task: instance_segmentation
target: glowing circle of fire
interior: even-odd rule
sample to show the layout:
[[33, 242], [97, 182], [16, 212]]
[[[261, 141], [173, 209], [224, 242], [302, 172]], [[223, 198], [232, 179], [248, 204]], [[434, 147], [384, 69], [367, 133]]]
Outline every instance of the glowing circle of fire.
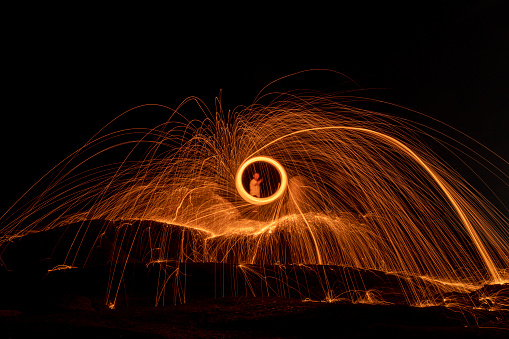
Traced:
[[[128, 263], [135, 262], [160, 271], [156, 303], [164, 303], [173, 288], [173, 303], [185, 302], [186, 268], [193, 264], [213, 264], [215, 277], [243, 277], [243, 284], [214, 280], [222, 297], [230, 289], [238, 294], [239, 286], [245, 286], [246, 294], [254, 295], [296, 293], [303, 298], [333, 298], [346, 295], [353, 302], [388, 302], [382, 291], [351, 275], [351, 270], [376, 271], [402, 288], [401, 297], [409, 305], [449, 305], [450, 295], [475, 292], [487, 284], [509, 283], [509, 220], [506, 209], [497, 208], [454, 168], [443, 160], [448, 156], [468, 160], [507, 184], [507, 174], [481, 154], [442, 132], [405, 118], [355, 107], [352, 97], [291, 92], [260, 100], [238, 111], [223, 111], [220, 103], [213, 112], [196, 99], [190, 99], [175, 109], [154, 105], [147, 108], [163, 112], [166, 121], [152, 128], [103, 129], [81, 148], [62, 161], [0, 218], [0, 263], [4, 263], [3, 248], [20, 238], [39, 232], [64, 230], [73, 237], [68, 243], [61, 242], [66, 254], [50, 271], [84, 266], [106, 252], [111, 269], [106, 294], [106, 301], [114, 305], [121, 294]], [[259, 162], [262, 169], [270, 165], [269, 177], [279, 175], [280, 187], [267, 185], [271, 196], [256, 198], [247, 192], [242, 179]], [[204, 116], [203, 120], [190, 120], [185, 114], [188, 103], [197, 103]], [[310, 291], [307, 278], [317, 280], [315, 292]], [[440, 151], [441, 157], [425, 143], [428, 139]], [[506, 301], [498, 298], [500, 306], [509, 307], [509, 296]], [[328, 268], [341, 268], [334, 277]]]
[[[249, 159], [242, 163], [237, 171], [235, 181], [237, 190], [240, 195], [243, 199], [249, 203], [256, 205], [262, 205], [267, 204], [273, 202], [282, 196], [285, 191], [287, 187], [288, 182], [288, 178], [285, 170], [281, 164], [272, 158], [264, 156], [258, 156]], [[276, 168], [279, 173], [281, 179], [281, 183], [279, 187], [275, 193], [267, 197], [262, 198], [258, 198], [251, 195], [246, 191], [242, 183], [242, 177], [245, 170], [248, 166], [257, 162], [264, 162], [272, 165]]]

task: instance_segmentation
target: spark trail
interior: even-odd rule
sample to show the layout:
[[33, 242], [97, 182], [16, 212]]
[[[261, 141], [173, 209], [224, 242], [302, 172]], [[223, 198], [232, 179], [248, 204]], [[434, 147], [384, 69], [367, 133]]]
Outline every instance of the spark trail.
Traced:
[[[354, 107], [352, 97], [294, 92], [274, 95], [265, 105], [259, 102], [240, 110], [210, 112], [199, 100], [193, 99], [203, 111], [205, 120], [185, 120], [185, 110], [190, 101], [174, 110], [156, 106], [171, 117], [156, 128], [123, 130], [98, 135], [58, 165], [1, 218], [0, 240], [3, 244], [31, 233], [45, 231], [78, 223], [82, 226], [69, 246], [67, 258], [58, 268], [85, 266], [78, 253], [92, 254], [108, 230], [102, 230], [91, 248], [84, 246], [89, 221], [101, 220], [116, 224], [107, 304], [114, 306], [127, 262], [135, 259], [150, 265], [159, 265], [162, 271], [158, 298], [162, 298], [168, 281], [178, 281], [175, 294], [185, 295], [185, 263], [236, 264], [246, 277], [264, 275], [249, 267], [274, 265], [335, 266], [378, 271], [399, 275], [412, 282], [403, 290], [410, 305], [423, 305], [448, 292], [473, 290], [488, 283], [506, 283], [509, 265], [508, 218], [490, 203], [451, 167], [434, 154], [424, 142], [431, 132], [422, 126], [400, 118]], [[363, 283], [345, 276], [331, 283], [326, 277], [320, 280], [326, 291], [339, 284], [353, 291], [363, 290]], [[254, 170], [264, 178], [261, 198], [249, 196], [247, 187]], [[94, 165], [110, 153], [119, 160]], [[505, 181], [508, 176], [489, 163], [488, 167]], [[140, 227], [138, 222], [151, 222], [160, 226]], [[451, 144], [449, 140], [440, 144], [445, 148]]]

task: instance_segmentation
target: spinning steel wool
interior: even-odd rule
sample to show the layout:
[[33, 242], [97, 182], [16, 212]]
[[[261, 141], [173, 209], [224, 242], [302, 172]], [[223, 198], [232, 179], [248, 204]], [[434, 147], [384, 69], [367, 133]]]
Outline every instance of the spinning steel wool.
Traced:
[[[275, 96], [266, 106], [258, 102], [237, 111], [211, 113], [196, 99], [206, 119], [182, 122], [188, 102], [175, 110], [157, 106], [142, 106], [133, 111], [156, 107], [170, 113], [168, 121], [150, 130], [132, 129], [99, 134], [56, 167], [32, 190], [36, 195], [24, 197], [1, 218], [1, 242], [6, 243], [24, 235], [79, 223], [82, 235], [92, 220], [105, 220], [116, 225], [107, 300], [114, 305], [126, 263], [134, 258], [149, 265], [160, 265], [162, 274], [157, 301], [161, 298], [167, 283], [181, 274], [185, 263], [212, 263], [236, 265], [247, 277], [251, 273], [264, 280], [262, 267], [269, 265], [300, 265], [318, 271], [329, 265], [391, 273], [410, 281], [403, 290], [410, 305], [425, 305], [450, 292], [472, 291], [486, 284], [506, 283], [509, 264], [507, 218], [484, 198], [448, 165], [431, 152], [422, 140], [428, 136], [423, 127], [400, 118], [353, 107], [353, 97], [291, 92]], [[78, 260], [78, 252], [92, 254], [107, 231], [103, 228], [91, 249], [82, 245], [82, 238], [76, 235], [62, 268], [86, 265]], [[321, 281], [326, 296], [334, 299], [334, 286], [341, 284], [351, 291], [362, 290], [362, 282], [350, 280], [346, 274], [336, 282], [325, 276]], [[261, 177], [261, 198], [249, 195], [249, 183], [255, 172]], [[121, 157], [118, 162], [89, 166], [109, 153]], [[186, 294], [182, 283], [177, 293]], [[152, 226], [142, 227], [140, 222], [150, 222]]]

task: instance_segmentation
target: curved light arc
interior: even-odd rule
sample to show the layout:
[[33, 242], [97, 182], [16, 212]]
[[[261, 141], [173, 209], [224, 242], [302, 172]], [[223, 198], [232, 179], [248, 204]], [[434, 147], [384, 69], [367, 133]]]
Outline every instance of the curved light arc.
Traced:
[[[267, 204], [273, 202], [282, 196], [286, 189], [288, 182], [288, 180], [286, 172], [282, 165], [274, 159], [270, 157], [264, 156], [256, 156], [244, 161], [238, 169], [235, 178], [236, 187], [239, 194], [243, 199], [249, 203], [256, 205], [262, 205]], [[242, 183], [242, 176], [246, 168], [251, 164], [256, 162], [264, 162], [270, 164], [276, 168], [279, 174], [281, 179], [281, 183], [278, 189], [275, 193], [268, 197], [260, 198], [255, 197], [249, 194], [245, 189]]]

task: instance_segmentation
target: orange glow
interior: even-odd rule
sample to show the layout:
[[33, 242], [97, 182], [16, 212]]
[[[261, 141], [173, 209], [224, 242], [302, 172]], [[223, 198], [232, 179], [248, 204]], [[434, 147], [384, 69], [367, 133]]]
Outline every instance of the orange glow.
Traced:
[[[83, 238], [90, 221], [109, 221], [114, 229], [112, 237], [102, 229], [95, 246], [109, 236], [112, 245], [110, 282], [107, 291], [107, 304], [114, 308], [128, 260], [134, 256], [150, 267], [157, 267], [163, 272], [155, 303], [163, 301], [166, 285], [173, 282], [175, 301], [185, 302], [185, 263], [233, 264], [246, 279], [264, 279], [264, 267], [272, 266], [282, 284], [289, 277], [282, 273], [289, 264], [314, 273], [325, 271], [329, 265], [384, 272], [405, 282], [404, 294], [408, 304], [416, 306], [453, 305], [449, 293], [475, 291], [485, 284], [500, 284], [508, 282], [509, 262], [509, 220], [458, 173], [433, 152], [423, 140], [429, 139], [444, 149], [460, 149], [501, 178], [508, 178], [505, 173], [453, 140], [444, 141], [423, 126], [408, 120], [350, 106], [348, 97], [291, 93], [265, 105], [258, 102], [239, 111], [211, 113], [199, 102], [205, 117], [202, 121], [176, 121], [183, 118], [184, 104], [175, 110], [157, 106], [168, 113], [168, 120], [152, 129], [131, 129], [99, 134], [48, 173], [45, 185], [39, 184], [1, 218], [0, 244], [31, 234], [79, 223], [81, 233], [72, 240], [66, 260], [51, 271], [85, 266], [86, 262], [79, 262], [77, 253], [92, 253], [95, 248], [86, 248]], [[357, 303], [385, 304], [381, 293], [346, 275], [336, 282], [318, 275], [326, 301], [347, 299]], [[252, 197], [243, 186], [242, 177], [248, 166], [258, 162], [269, 164], [279, 172], [281, 184], [272, 195], [260, 198]], [[122, 159], [87, 169], [89, 162], [122, 149]], [[502, 296], [484, 295], [479, 302], [502, 308], [509, 304]], [[335, 293], [336, 286], [342, 286], [348, 293]], [[247, 286], [253, 294], [255, 287]]]
[[[258, 156], [249, 159], [244, 162], [239, 168], [236, 173], [235, 182], [237, 190], [240, 196], [249, 203], [256, 205], [262, 205], [267, 204], [273, 202], [281, 197], [287, 188], [288, 180], [286, 173], [283, 167], [275, 160], [269, 157], [262, 156]], [[281, 184], [278, 190], [274, 194], [267, 197], [259, 198], [250, 195], [244, 188], [242, 184], [242, 176], [246, 167], [256, 162], [265, 162], [270, 164], [274, 166], [278, 171], [280, 175], [281, 180]]]

